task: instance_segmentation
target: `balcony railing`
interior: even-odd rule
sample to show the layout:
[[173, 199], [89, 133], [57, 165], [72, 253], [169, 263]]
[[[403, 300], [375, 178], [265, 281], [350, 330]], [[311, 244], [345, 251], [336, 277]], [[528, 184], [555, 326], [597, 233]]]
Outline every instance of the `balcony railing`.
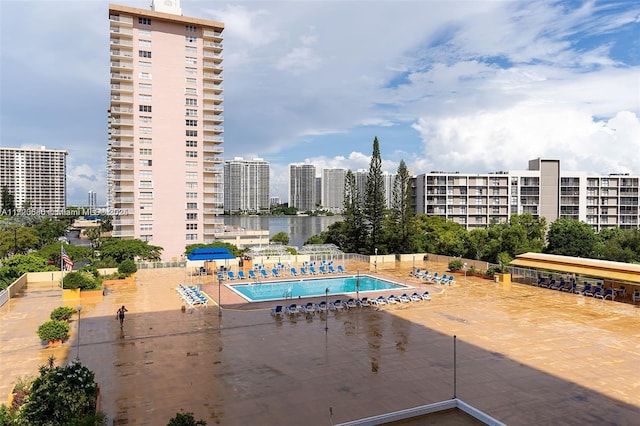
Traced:
[[223, 44], [219, 42], [209, 41], [204, 41], [203, 43], [203, 47], [206, 48], [223, 49]]
[[222, 38], [222, 33], [221, 31], [217, 31], [204, 29], [203, 32], [203, 37], [206, 38]]
[[131, 80], [133, 78], [131, 74], [125, 74], [115, 73], [111, 73], [111, 77], [112, 79]]
[[110, 28], [110, 32], [112, 33], [126, 35], [133, 35], [133, 30], [129, 28], [125, 28], [118, 26], [111, 26]]
[[112, 55], [110, 56], [122, 57], [133, 58], [133, 56], [132, 51], [126, 50], [128, 51], [120, 50], [111, 50], [110, 54]]
[[132, 17], [115, 15], [110, 15], [109, 20], [110, 18], [110, 21], [116, 22], [124, 24], [128, 24], [132, 25], [133, 21]]
[[119, 39], [115, 38], [117, 39], [110, 39], [110, 44], [115, 45], [130, 46], [132, 47], [133, 46], [133, 42], [129, 40], [123, 40]]
[[129, 102], [133, 102], [133, 97], [129, 96], [122, 96], [117, 94], [113, 94], [112, 96], [111, 94], [111, 100], [114, 101]]
[[127, 107], [122, 107], [116, 106], [111, 108], [111, 112], [114, 113], [133, 113], [133, 108]]
[[115, 61], [111, 61], [110, 63], [111, 67], [118, 68], [129, 69], [133, 69], [133, 64], [125, 62]]

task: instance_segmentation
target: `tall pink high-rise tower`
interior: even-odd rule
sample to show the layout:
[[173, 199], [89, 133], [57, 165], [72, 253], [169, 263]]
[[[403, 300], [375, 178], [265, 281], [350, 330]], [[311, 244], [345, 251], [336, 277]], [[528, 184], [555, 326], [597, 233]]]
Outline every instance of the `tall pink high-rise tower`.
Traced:
[[109, 205], [113, 210], [113, 236], [124, 238], [138, 238], [164, 248], [163, 260], [179, 259], [188, 244], [213, 242], [215, 235], [223, 231], [223, 220], [219, 216], [223, 211], [223, 78], [222, 71], [224, 23], [182, 16], [179, 0], [160, 0], [149, 10], [111, 4], [109, 8], [110, 38], [110, 86], [108, 171]]

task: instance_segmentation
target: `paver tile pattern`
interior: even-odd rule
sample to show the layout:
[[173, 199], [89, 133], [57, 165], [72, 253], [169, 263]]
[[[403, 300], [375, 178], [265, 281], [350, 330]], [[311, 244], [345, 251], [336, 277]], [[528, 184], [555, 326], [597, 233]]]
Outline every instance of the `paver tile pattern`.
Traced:
[[[638, 424], [640, 414], [640, 308], [631, 304], [606, 301], [518, 284], [505, 284], [459, 275], [454, 286], [428, 285], [408, 276], [409, 267], [395, 270], [378, 270], [378, 274], [416, 287], [410, 292], [429, 290], [433, 300], [376, 309], [363, 308], [321, 315], [273, 318], [268, 311], [276, 302], [250, 304], [210, 277], [185, 277], [183, 269], [140, 270], [134, 283], [108, 287], [103, 300], [82, 303], [79, 344], [75, 319], [70, 340], [60, 349], [45, 349], [35, 334], [38, 324], [45, 321], [52, 309], [63, 304], [60, 292], [52, 283], [30, 284], [22, 297], [13, 299], [0, 309], [0, 358], [3, 368], [0, 390], [6, 396], [18, 377], [35, 373], [51, 354], [61, 362], [77, 357], [95, 373], [101, 387], [101, 406], [113, 424], [162, 425], [182, 409], [212, 424], [244, 425], [267, 424], [326, 424], [342, 422], [449, 399], [454, 395], [453, 339], [456, 335], [456, 397], [510, 425], [553, 424]], [[221, 317], [214, 299], [205, 307], [181, 309], [183, 304], [175, 286], [184, 282], [199, 283], [212, 299], [222, 298]], [[122, 331], [114, 313], [123, 304], [129, 309]], [[430, 270], [446, 272], [446, 264], [424, 264]], [[366, 265], [348, 264], [348, 271], [365, 270]]]

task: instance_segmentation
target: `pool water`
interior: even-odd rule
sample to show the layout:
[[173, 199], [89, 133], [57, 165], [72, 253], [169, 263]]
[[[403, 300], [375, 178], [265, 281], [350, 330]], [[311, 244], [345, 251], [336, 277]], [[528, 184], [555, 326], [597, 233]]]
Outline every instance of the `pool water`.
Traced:
[[411, 288], [404, 285], [365, 275], [349, 276], [326, 278], [313, 278], [285, 281], [227, 285], [231, 289], [246, 299], [252, 302], [274, 300], [290, 298], [325, 296], [326, 289], [329, 289], [329, 295], [333, 295], [359, 292], [364, 293], [374, 291]]

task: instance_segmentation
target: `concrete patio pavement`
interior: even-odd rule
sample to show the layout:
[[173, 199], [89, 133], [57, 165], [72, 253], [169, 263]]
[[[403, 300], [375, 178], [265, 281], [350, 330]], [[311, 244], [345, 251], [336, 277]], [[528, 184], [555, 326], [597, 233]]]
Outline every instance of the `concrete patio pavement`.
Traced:
[[[48, 283], [29, 285], [24, 295], [0, 308], [0, 357], [3, 367], [0, 392], [7, 396], [17, 377], [35, 373], [51, 353], [61, 362], [79, 355], [82, 362], [95, 372], [102, 389], [102, 407], [113, 424], [162, 425], [182, 409], [212, 424], [244, 425], [263, 424], [323, 424], [338, 423], [448, 399], [453, 396], [453, 335], [457, 336], [457, 397], [509, 425], [552, 424], [636, 424], [640, 415], [640, 310], [635, 306], [516, 284], [505, 285], [473, 277], [449, 287], [424, 284], [408, 276], [408, 269], [377, 271], [382, 275], [431, 291], [433, 300], [379, 309], [358, 309], [321, 316], [273, 319], [268, 312], [275, 303], [249, 304], [225, 287], [219, 287], [224, 308], [220, 318], [216, 304], [182, 311], [176, 285], [185, 280], [183, 269], [139, 270], [135, 283], [110, 287], [102, 301], [83, 305], [78, 346], [75, 320], [71, 339], [60, 349], [44, 349], [34, 332], [54, 308], [62, 304], [60, 290]], [[208, 296], [218, 299], [218, 283], [199, 278]], [[114, 312], [123, 304], [129, 311], [121, 332]], [[430, 270], [446, 271], [446, 265], [427, 265]], [[352, 273], [359, 266], [348, 265]]]

